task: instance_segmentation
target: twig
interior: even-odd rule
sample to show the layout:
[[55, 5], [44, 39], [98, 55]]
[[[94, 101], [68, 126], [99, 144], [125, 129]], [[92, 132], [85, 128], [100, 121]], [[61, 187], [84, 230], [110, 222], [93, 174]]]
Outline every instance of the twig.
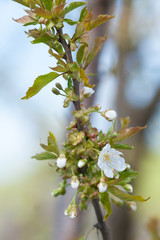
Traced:
[[96, 215], [98, 222], [96, 225], [93, 226], [100, 230], [103, 238], [103, 240], [110, 240], [109, 231], [109, 230], [106, 224], [103, 220], [103, 216], [99, 203], [98, 199], [93, 199], [92, 202]]
[[[108, 228], [106, 224], [103, 220], [103, 216], [99, 203], [98, 199], [93, 199], [92, 202], [96, 215], [98, 222], [95, 226], [96, 228], [100, 230], [103, 238], [103, 240], [109, 240], [109, 232]], [[66, 56], [67, 60], [67, 63], [73, 63], [73, 60], [71, 52], [70, 47], [67, 43], [65, 39], [63, 37], [63, 33], [61, 28], [59, 29], [57, 29], [57, 31], [59, 35], [59, 41], [62, 45], [65, 51]], [[79, 83], [75, 78], [72, 78], [73, 82], [74, 92], [79, 98], [77, 101], [73, 101], [73, 103], [76, 111], [81, 109], [80, 102]], [[83, 127], [80, 122], [78, 118], [77, 121], [77, 129], [80, 131], [84, 131]]]

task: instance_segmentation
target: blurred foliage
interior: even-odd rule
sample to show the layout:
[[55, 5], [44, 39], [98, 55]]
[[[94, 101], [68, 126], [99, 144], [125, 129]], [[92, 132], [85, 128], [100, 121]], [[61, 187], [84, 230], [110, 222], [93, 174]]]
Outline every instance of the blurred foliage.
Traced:
[[55, 181], [53, 173], [53, 168], [48, 168], [43, 165], [43, 170], [39, 169], [30, 176], [20, 181], [11, 184], [7, 186], [0, 186], [1, 195], [0, 198], [0, 210], [1, 214], [0, 223], [0, 239], [7, 239], [5, 240], [13, 239], [34, 240], [38, 239], [40, 240], [49, 239], [52, 231], [52, 216], [54, 213], [53, 200], [51, 197], [50, 193], [54, 185], [53, 180]]

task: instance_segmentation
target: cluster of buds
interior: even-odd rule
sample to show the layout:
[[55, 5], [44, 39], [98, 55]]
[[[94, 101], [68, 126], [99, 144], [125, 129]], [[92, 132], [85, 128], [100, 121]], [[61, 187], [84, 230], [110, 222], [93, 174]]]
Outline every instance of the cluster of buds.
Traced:
[[76, 204], [71, 204], [73, 205], [69, 205], [69, 207], [64, 211], [64, 215], [67, 216], [68, 216], [72, 219], [76, 217], [77, 217], [78, 213], [77, 206]]

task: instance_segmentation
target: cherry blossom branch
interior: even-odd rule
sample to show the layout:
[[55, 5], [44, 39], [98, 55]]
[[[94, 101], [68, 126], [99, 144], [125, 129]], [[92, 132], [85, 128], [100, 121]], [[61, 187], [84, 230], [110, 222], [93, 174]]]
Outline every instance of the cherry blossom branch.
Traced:
[[[103, 240], [109, 240], [109, 230], [106, 224], [103, 220], [103, 216], [99, 203], [98, 199], [93, 199], [92, 202], [96, 215], [98, 222], [98, 223], [93, 226], [100, 230], [103, 238]], [[59, 41], [62, 45], [65, 51], [67, 62], [68, 63], [73, 63], [73, 60], [70, 48], [69, 46], [63, 37], [62, 38], [63, 33], [61, 28], [59, 29], [57, 29], [57, 31], [59, 35]], [[80, 102], [80, 92], [79, 87], [80, 83], [74, 77], [73, 82], [74, 92], [79, 98], [79, 100], [75, 101], [73, 101], [74, 106], [76, 110], [80, 110], [81, 109]], [[77, 129], [80, 131], [84, 131], [83, 127], [78, 119], [77, 120]]]

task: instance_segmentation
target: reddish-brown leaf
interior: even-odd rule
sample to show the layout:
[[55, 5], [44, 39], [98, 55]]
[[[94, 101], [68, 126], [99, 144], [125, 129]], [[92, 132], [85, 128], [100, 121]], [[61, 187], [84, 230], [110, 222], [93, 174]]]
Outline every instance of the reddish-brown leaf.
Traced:
[[146, 125], [142, 127], [136, 126], [138, 127], [123, 128], [116, 132], [118, 133], [117, 137], [116, 137], [112, 139], [114, 142], [121, 141], [132, 136], [133, 135], [134, 135], [147, 127]]

